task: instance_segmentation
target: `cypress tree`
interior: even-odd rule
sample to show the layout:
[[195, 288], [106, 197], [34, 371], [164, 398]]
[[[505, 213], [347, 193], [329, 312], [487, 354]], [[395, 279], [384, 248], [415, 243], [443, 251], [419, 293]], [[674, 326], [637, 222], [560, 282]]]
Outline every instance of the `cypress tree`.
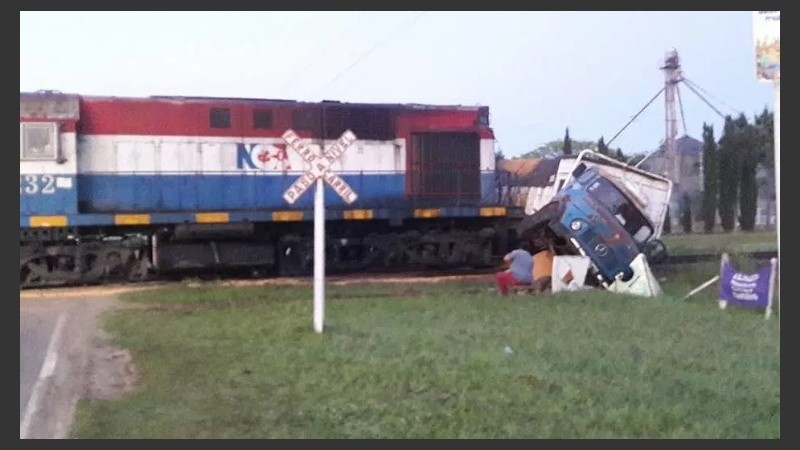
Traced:
[[739, 197], [739, 220], [740, 228], [744, 231], [753, 231], [755, 226], [755, 222], [757, 210], [758, 188], [756, 177], [759, 156], [761, 149], [758, 143], [758, 138], [759, 130], [753, 125], [745, 123], [741, 129], [740, 140], [741, 171]]
[[684, 233], [692, 233], [692, 221], [691, 200], [689, 196], [685, 194], [683, 198], [682, 204], [681, 219], [681, 223]]
[[739, 128], [737, 124], [731, 117], [726, 116], [723, 134], [719, 141], [718, 162], [718, 182], [719, 195], [718, 206], [721, 226], [724, 231], [731, 232], [735, 227], [738, 192], [741, 172], [738, 152]]
[[702, 210], [703, 210], [704, 231], [708, 233], [712, 232], [715, 226], [717, 213], [718, 180], [718, 152], [717, 145], [714, 138], [713, 125], [707, 125], [703, 123], [703, 138], [704, 142], [703, 153], [703, 167], [704, 185]]
[[563, 146], [562, 147], [562, 151], [564, 155], [568, 155], [568, 156], [572, 154], [572, 143], [569, 134], [569, 128], [567, 127], [566, 129]]
[[607, 146], [604, 141], [604, 137], [602, 135], [598, 141], [597, 146], [598, 152], [604, 155], [608, 155], [609, 154], [609, 150]]

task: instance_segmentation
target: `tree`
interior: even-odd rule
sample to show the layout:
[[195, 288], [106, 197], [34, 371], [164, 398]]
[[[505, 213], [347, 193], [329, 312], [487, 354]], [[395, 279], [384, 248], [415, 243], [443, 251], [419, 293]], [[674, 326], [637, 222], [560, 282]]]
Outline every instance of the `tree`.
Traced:
[[614, 155], [614, 159], [615, 159], [621, 162], [625, 163], [627, 158], [626, 158], [621, 150], [621, 148], [617, 148], [617, 149]]
[[736, 119], [726, 118], [724, 133], [719, 144], [719, 209], [722, 228], [726, 231], [730, 231], [734, 228], [738, 213], [738, 221], [742, 230], [749, 231], [754, 230], [757, 207], [758, 188], [756, 180], [756, 172], [759, 161], [764, 159], [763, 129], [768, 128], [768, 118], [764, 117], [759, 121], [764, 123], [761, 132], [757, 126], [750, 124], [744, 114], [740, 114]]
[[740, 133], [739, 138], [741, 165], [741, 169], [739, 199], [739, 220], [740, 228], [744, 231], [753, 231], [755, 227], [755, 222], [757, 211], [758, 187], [756, 178], [757, 170], [763, 146], [760, 143], [761, 130], [753, 124], [749, 124], [745, 121]]
[[739, 152], [739, 124], [730, 116], [726, 116], [722, 137], [719, 142], [718, 187], [719, 191], [718, 206], [721, 226], [724, 231], [729, 232], [735, 228], [736, 211], [739, 183], [741, 174]]
[[703, 138], [704, 142], [703, 151], [703, 170], [704, 184], [702, 210], [703, 211], [704, 231], [708, 233], [712, 232], [715, 226], [717, 211], [717, 202], [719, 177], [718, 170], [718, 149], [714, 138], [713, 125], [708, 125], [704, 122], [703, 127]]
[[[563, 146], [564, 142], [561, 138], [557, 140], [553, 140], [541, 145], [530, 151], [520, 155], [521, 158], [534, 157], [544, 157], [550, 155], [554, 155], [563, 154]], [[578, 151], [588, 148], [594, 148], [595, 144], [593, 141], [588, 141], [572, 140], [571, 138], [571, 146]]]
[[[775, 176], [774, 153], [774, 114], [765, 108], [761, 114], [755, 117], [756, 134], [757, 138], [758, 156], [759, 164], [773, 177]], [[771, 186], [765, 187], [773, 193], [770, 202], [774, 208], [774, 177]]]
[[498, 149], [498, 150], [495, 154], [495, 158], [496, 160], [505, 159], [502, 149]]
[[759, 131], [759, 161], [765, 167], [770, 170], [774, 170], [774, 114], [765, 108], [762, 113], [754, 118], [755, 124]]
[[604, 141], [604, 138], [605, 137], [601, 136], [597, 143], [597, 151], [602, 154], [605, 155], [609, 155], [609, 150], [607, 146]]
[[684, 194], [682, 204], [681, 219], [681, 223], [684, 233], [692, 233], [692, 221], [691, 200], [688, 194]]
[[564, 155], [571, 155], [572, 153], [572, 143], [569, 134], [569, 129], [567, 126], [566, 130], [563, 144], [562, 151]]

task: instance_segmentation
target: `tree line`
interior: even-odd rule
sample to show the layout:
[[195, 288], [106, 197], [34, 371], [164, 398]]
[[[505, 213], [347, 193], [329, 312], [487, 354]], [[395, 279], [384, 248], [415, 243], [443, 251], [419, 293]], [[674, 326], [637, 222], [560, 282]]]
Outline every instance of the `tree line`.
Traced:
[[[569, 129], [567, 126], [563, 140], [554, 140], [541, 145], [534, 149], [519, 156], [520, 158], [535, 157], [544, 157], [548, 155], [554, 155], [561, 154], [569, 156], [577, 153], [585, 149], [591, 149], [622, 162], [630, 163], [631, 158], [625, 156], [621, 148], [611, 148], [606, 144], [603, 135], [597, 141], [579, 140], [572, 140], [569, 133]], [[645, 155], [635, 155], [637, 159]]]
[[759, 165], [772, 169], [774, 163], [774, 141], [773, 114], [765, 108], [761, 114], [754, 116], [751, 123], [743, 113], [736, 117], [726, 116], [721, 138], [715, 142], [713, 125], [703, 124], [703, 136], [704, 186], [702, 210], [702, 218], [705, 232], [713, 232], [718, 216], [722, 230], [728, 232], [734, 230], [737, 220], [742, 231], [752, 231], [755, 226], [757, 210], [758, 188], [756, 178]]

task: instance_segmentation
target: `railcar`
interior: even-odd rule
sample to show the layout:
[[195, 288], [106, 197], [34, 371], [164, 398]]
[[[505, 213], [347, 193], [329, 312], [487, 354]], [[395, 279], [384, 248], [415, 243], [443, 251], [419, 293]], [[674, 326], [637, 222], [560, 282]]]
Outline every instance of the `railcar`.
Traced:
[[358, 199], [350, 205], [326, 187], [326, 265], [331, 272], [380, 268], [488, 265], [514, 242], [514, 225], [524, 214], [522, 209], [500, 204], [496, 186], [494, 140], [487, 107], [405, 104], [367, 104], [326, 101], [316, 103], [285, 100], [156, 96], [142, 98], [87, 96], [49, 91], [20, 93], [20, 282], [22, 287], [145, 278], [154, 273], [194, 270], [246, 269], [260, 274], [308, 274], [313, 266], [313, 188], [290, 206], [282, 194], [309, 168], [281, 137], [290, 128], [315, 151], [332, 144], [349, 128], [358, 139], [330, 168], [353, 188]]

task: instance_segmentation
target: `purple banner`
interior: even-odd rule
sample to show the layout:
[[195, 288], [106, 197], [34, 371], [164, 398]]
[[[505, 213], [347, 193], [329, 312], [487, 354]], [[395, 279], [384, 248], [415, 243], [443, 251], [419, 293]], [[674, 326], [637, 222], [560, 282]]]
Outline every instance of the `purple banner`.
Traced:
[[769, 305], [770, 287], [772, 278], [771, 274], [772, 267], [770, 263], [766, 264], [754, 273], [746, 273], [736, 272], [729, 261], [723, 261], [721, 269], [720, 300], [725, 300], [730, 304], [754, 308], [767, 308]]

